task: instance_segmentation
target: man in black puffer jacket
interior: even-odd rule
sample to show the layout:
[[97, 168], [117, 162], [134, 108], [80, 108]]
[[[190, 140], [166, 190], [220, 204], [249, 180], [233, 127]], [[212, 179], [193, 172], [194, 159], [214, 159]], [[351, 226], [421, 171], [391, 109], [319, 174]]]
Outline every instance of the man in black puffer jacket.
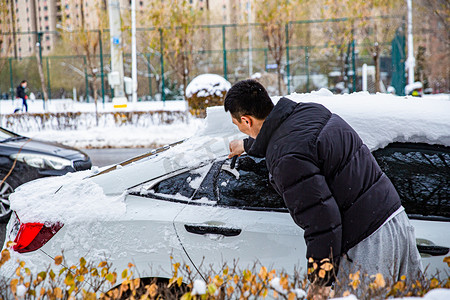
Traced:
[[247, 80], [236, 83], [228, 92], [225, 101], [225, 110], [231, 113], [233, 123], [250, 138], [243, 140], [235, 140], [230, 143], [230, 157], [246, 152], [251, 156], [265, 157], [273, 186], [282, 197], [295, 223], [304, 229], [304, 237], [307, 245], [308, 273], [314, 288], [310, 290], [310, 295], [319, 299], [330, 291], [326, 286], [332, 285], [338, 272], [338, 278], [344, 280], [351, 268], [357, 267], [369, 275], [380, 273], [391, 279], [400, 280], [401, 275], [416, 276], [421, 272], [420, 258], [415, 243], [414, 235], [397, 193], [389, 178], [383, 173], [367, 147], [350, 125], [337, 115], [332, 113], [322, 105], [314, 103], [297, 103], [286, 98], [281, 98], [275, 107], [262, 84], [253, 80]]

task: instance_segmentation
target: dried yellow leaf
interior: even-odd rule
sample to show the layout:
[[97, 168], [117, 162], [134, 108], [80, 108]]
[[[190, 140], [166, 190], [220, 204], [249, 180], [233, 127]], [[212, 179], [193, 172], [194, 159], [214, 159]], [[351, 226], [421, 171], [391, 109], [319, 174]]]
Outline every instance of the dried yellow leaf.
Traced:
[[13, 279], [12, 281], [11, 279], [10, 285], [11, 291], [14, 293], [16, 293], [17, 287], [19, 280], [17, 279]]
[[314, 260], [311, 256], [308, 260], [309, 263], [313, 263], [314, 261]]
[[267, 269], [267, 268], [263, 266], [263, 268], [262, 266], [259, 273], [259, 277], [264, 280], [266, 279], [268, 274]]
[[439, 281], [438, 279], [434, 278], [433, 278], [430, 283], [430, 288], [434, 289], [435, 288], [439, 287], [440, 286]]
[[320, 270], [319, 270], [318, 274], [320, 278], [324, 278], [326, 274], [326, 271], [322, 269]]
[[321, 269], [322, 269], [328, 272], [329, 270], [330, 272], [333, 268], [333, 265], [331, 263], [327, 262], [321, 265]]
[[178, 286], [182, 286], [181, 285], [183, 281], [183, 277], [178, 277], [177, 282]]
[[61, 256], [56, 256], [54, 260], [55, 265], [60, 265], [62, 263], [63, 259], [63, 257]]
[[385, 287], [386, 283], [382, 274], [381, 273], [377, 273], [375, 276], [374, 284], [376, 288], [381, 288]]

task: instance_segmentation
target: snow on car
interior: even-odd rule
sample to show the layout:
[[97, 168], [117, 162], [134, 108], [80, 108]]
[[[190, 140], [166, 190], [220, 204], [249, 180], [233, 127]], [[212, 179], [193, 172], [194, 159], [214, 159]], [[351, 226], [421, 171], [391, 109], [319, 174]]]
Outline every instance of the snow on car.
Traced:
[[[81, 256], [90, 261], [107, 259], [118, 270], [124, 270], [130, 261], [136, 266], [141, 277], [171, 278], [171, 259], [193, 265], [200, 270], [236, 261], [241, 268], [251, 266], [257, 261], [263, 265], [292, 272], [294, 267], [305, 269], [306, 248], [302, 230], [293, 222], [281, 198], [269, 185], [265, 160], [242, 155], [235, 169], [231, 168], [228, 157], [230, 140], [244, 137], [232, 123], [229, 114], [221, 107], [209, 108], [204, 127], [194, 136], [182, 142], [167, 146], [100, 172], [87, 171], [29, 183], [18, 189], [11, 197], [11, 206], [15, 213], [8, 224], [6, 241], [15, 241], [11, 262], [0, 269], [3, 276], [13, 276], [16, 258], [24, 260], [30, 269], [43, 270], [57, 255], [64, 254], [68, 264], [75, 264]], [[360, 135], [396, 187], [415, 228], [419, 248], [425, 265], [430, 265], [429, 272], [445, 268], [442, 258], [448, 253], [450, 245], [450, 188], [448, 183], [450, 178], [450, 102], [379, 94], [359, 93], [335, 96], [325, 89], [307, 94], [292, 94], [287, 97], [296, 101], [321, 103], [345, 119]]]

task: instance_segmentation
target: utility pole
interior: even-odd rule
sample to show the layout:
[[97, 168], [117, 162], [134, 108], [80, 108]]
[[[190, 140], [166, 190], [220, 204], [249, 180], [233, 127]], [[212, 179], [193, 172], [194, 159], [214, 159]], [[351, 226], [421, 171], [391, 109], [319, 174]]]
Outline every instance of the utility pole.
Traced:
[[414, 72], [415, 62], [413, 44], [412, 22], [412, 0], [406, 0], [407, 2], [408, 14], [408, 57], [406, 63], [406, 65], [408, 69], [408, 84], [413, 84], [414, 82]]
[[137, 84], [138, 86], [137, 77], [137, 64], [136, 43], [136, 0], [131, 0], [131, 7], [132, 29], [132, 81], [132, 102], [135, 103], [137, 102]]
[[127, 99], [124, 92], [124, 75], [123, 62], [122, 39], [121, 27], [120, 8], [120, 4], [119, 0], [108, 0], [110, 31], [111, 55], [111, 73], [108, 74], [108, 80], [114, 92], [113, 104], [114, 108], [123, 108], [127, 107]]

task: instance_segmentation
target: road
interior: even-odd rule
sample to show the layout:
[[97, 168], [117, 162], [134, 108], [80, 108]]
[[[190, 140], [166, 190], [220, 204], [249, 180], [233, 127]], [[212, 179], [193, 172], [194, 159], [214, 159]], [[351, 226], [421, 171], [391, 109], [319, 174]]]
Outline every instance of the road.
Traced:
[[[128, 159], [148, 152], [152, 150], [148, 148], [110, 148], [106, 149], [84, 149], [83, 151], [90, 156], [92, 162], [94, 166], [102, 167], [122, 162]], [[6, 223], [0, 224], [0, 246], [2, 246], [4, 242], [5, 235]]]
[[92, 162], [94, 166], [102, 167], [105, 166], [122, 162], [128, 159], [151, 151], [153, 149], [145, 148], [108, 148], [106, 149], [84, 149], [83, 151], [90, 156]]

